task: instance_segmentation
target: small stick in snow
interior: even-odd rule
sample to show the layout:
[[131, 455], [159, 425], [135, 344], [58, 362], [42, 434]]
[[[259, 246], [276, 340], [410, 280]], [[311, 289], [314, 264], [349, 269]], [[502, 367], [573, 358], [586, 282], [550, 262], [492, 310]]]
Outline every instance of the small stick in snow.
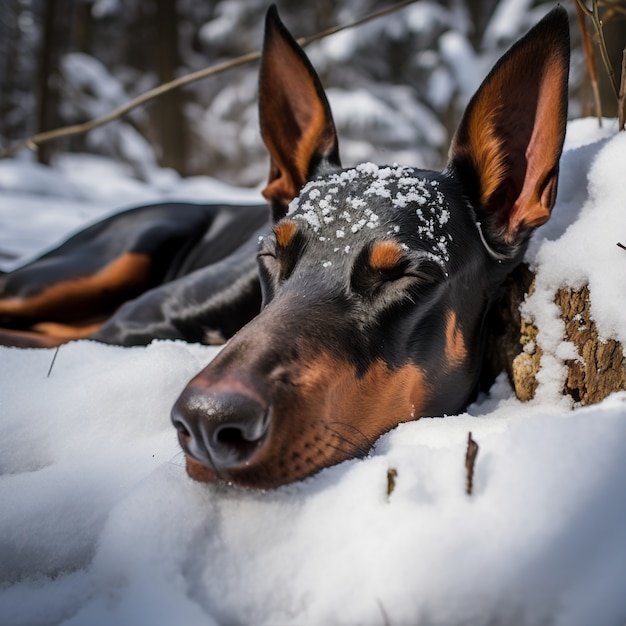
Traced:
[[50, 376], [56, 360], [60, 347], [61, 346], [57, 346], [54, 353], [49, 369], [47, 374], [47, 378], [51, 377]]
[[626, 250], [626, 246], [623, 244], [619, 242], [617, 244], [618, 248], [619, 247], [625, 250]]
[[398, 474], [397, 470], [394, 468], [390, 468], [387, 472], [387, 494], [389, 497], [394, 490], [396, 483], [396, 479]]
[[389, 618], [381, 601], [377, 599], [377, 602], [383, 618], [383, 625], [386, 626], [390, 626]]
[[471, 496], [473, 489], [473, 476], [475, 463], [479, 448], [478, 444], [472, 439], [472, 433], [469, 432], [465, 459], [466, 475], [466, 493]]

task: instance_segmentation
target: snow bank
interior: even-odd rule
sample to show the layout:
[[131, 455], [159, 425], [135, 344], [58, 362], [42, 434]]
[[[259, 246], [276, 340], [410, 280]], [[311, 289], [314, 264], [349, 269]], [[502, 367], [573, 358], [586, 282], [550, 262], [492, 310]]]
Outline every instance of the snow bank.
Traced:
[[[166, 341], [131, 350], [82, 342], [61, 347], [48, 377], [54, 352], [0, 348], [0, 623], [13, 625], [71, 625], [352, 624], [494, 624], [584, 626], [626, 624], [626, 394], [615, 394], [598, 406], [571, 410], [550, 393], [528, 406], [517, 401], [503, 378], [464, 415], [425, 419], [402, 425], [380, 439], [369, 458], [345, 462], [305, 481], [266, 493], [197, 484], [188, 479], [169, 419], [169, 408], [187, 379], [214, 356], [216, 349]], [[583, 121], [569, 126], [571, 151], [563, 159], [560, 199], [554, 218], [535, 238], [529, 258], [539, 265], [540, 281], [589, 279], [600, 331], [623, 338], [623, 283], [626, 255], [613, 241], [626, 238], [623, 217], [624, 177], [617, 174], [626, 157], [626, 139], [621, 135], [603, 139]], [[464, 494], [464, 453], [469, 430], [480, 446], [472, 496]], [[557, 338], [559, 329], [541, 289], [528, 304], [545, 323], [545, 332]], [[32, 197], [0, 193], [0, 202], [27, 203]], [[387, 471], [396, 469], [396, 488], [387, 496]]]

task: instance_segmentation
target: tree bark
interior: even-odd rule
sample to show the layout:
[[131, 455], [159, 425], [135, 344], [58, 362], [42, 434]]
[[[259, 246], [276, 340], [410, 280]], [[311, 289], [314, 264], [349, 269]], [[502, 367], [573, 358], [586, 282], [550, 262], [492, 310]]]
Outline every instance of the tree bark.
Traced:
[[[183, 112], [185, 96], [183, 90], [176, 90], [161, 97], [156, 104], [161, 148], [160, 164], [165, 167], [172, 167], [182, 174], [186, 174], [186, 140], [187, 132]], [[176, 71], [179, 65], [179, 46], [178, 27], [179, 23], [176, 2], [172, 0], [157, 0], [157, 12], [156, 16], [157, 28], [157, 64], [160, 85], [176, 78]]]
[[568, 372], [564, 392], [583, 405], [598, 403], [615, 390], [626, 390], [626, 362], [621, 344], [613, 339], [604, 341], [599, 338], [596, 325], [591, 316], [590, 309], [590, 293], [587, 285], [579, 289], [563, 288], [559, 289], [555, 297], [555, 302], [561, 309], [566, 331], [566, 340], [571, 342], [576, 346], [580, 359], [566, 361]]
[[[59, 91], [60, 87], [59, 64], [63, 39], [62, 33], [63, 25], [60, 13], [58, 0], [48, 0], [44, 4], [44, 26], [41, 46], [39, 52], [38, 78], [37, 97], [38, 95], [37, 132], [41, 132], [55, 128], [61, 124], [58, 110], [60, 98]], [[52, 156], [53, 147], [49, 143], [39, 147], [38, 158], [40, 163], [49, 164]]]
[[[587, 285], [577, 289], [566, 287], [559, 288], [553, 299], [560, 309], [565, 328], [563, 340], [571, 342], [577, 348], [578, 358], [564, 361], [567, 371], [562, 393], [569, 395], [575, 403], [586, 405], [598, 403], [614, 391], [626, 390], [626, 362], [622, 345], [614, 339], [601, 339], [591, 313], [590, 291]], [[526, 295], [533, 292], [533, 276], [526, 266], [522, 266], [511, 276], [495, 314], [498, 319], [487, 346], [486, 359], [486, 371], [494, 374], [504, 370], [508, 374], [518, 398], [524, 402], [533, 398], [537, 387], [536, 377], [541, 365], [542, 350], [537, 341], [537, 329], [532, 322], [521, 315], [519, 309]]]

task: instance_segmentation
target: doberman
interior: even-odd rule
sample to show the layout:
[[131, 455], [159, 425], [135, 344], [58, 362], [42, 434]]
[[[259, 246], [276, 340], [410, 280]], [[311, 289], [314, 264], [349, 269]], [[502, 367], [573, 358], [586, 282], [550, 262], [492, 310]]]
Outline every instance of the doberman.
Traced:
[[[317, 74], [272, 7], [268, 12], [260, 73], [259, 103], [261, 132], [271, 158], [269, 182], [263, 193], [271, 207], [271, 229], [260, 207], [162, 205], [133, 210], [93, 226], [30, 266], [5, 277], [0, 313], [15, 329], [6, 331], [5, 341], [26, 345], [55, 345], [67, 338], [79, 335], [119, 344], [145, 343], [156, 336], [206, 342], [234, 335], [215, 359], [188, 384], [173, 408], [172, 415], [191, 478], [268, 489], [309, 476], [322, 468], [368, 452], [378, 437], [398, 424], [421, 416], [453, 414], [463, 409], [474, 395], [481, 371], [488, 315], [506, 277], [521, 262], [532, 231], [548, 219], [554, 204], [566, 122], [569, 57], [568, 17], [562, 7], [552, 11], [500, 59], [469, 103], [451, 145], [448, 164], [443, 172], [368, 164], [342, 170], [332, 114]], [[140, 293], [92, 333], [85, 320], [101, 318], [121, 302]]]

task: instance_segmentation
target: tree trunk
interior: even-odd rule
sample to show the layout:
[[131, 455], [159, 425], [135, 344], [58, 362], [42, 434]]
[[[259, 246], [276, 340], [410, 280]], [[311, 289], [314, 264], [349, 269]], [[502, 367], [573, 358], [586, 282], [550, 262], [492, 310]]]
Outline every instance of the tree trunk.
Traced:
[[[603, 19], [603, 31], [614, 76], [619, 90], [623, 52], [626, 41], [626, 20], [617, 13], [610, 12], [609, 19]], [[602, 103], [603, 115], [607, 117], [618, 117], [618, 99], [615, 93], [607, 72], [603, 66], [599, 70], [600, 95]]]
[[[65, 15], [68, 16], [67, 5], [62, 6], [58, 0], [48, 0], [44, 4], [44, 24], [42, 40], [39, 53], [38, 82], [37, 93], [38, 101], [37, 132], [41, 132], [55, 128], [60, 125], [59, 109], [60, 93], [59, 62], [64, 39], [63, 34], [63, 17], [61, 13], [62, 7], [66, 9]], [[49, 164], [52, 156], [52, 143], [45, 143], [38, 148], [38, 159], [40, 163]]]
[[[174, 168], [184, 176], [186, 168], [186, 128], [183, 112], [185, 96], [183, 90], [176, 90], [161, 97], [156, 104], [159, 134], [162, 152], [160, 162], [161, 166]], [[160, 83], [165, 83], [174, 79], [179, 65], [179, 57], [178, 16], [176, 2], [172, 0], [157, 0], [157, 68]]]

